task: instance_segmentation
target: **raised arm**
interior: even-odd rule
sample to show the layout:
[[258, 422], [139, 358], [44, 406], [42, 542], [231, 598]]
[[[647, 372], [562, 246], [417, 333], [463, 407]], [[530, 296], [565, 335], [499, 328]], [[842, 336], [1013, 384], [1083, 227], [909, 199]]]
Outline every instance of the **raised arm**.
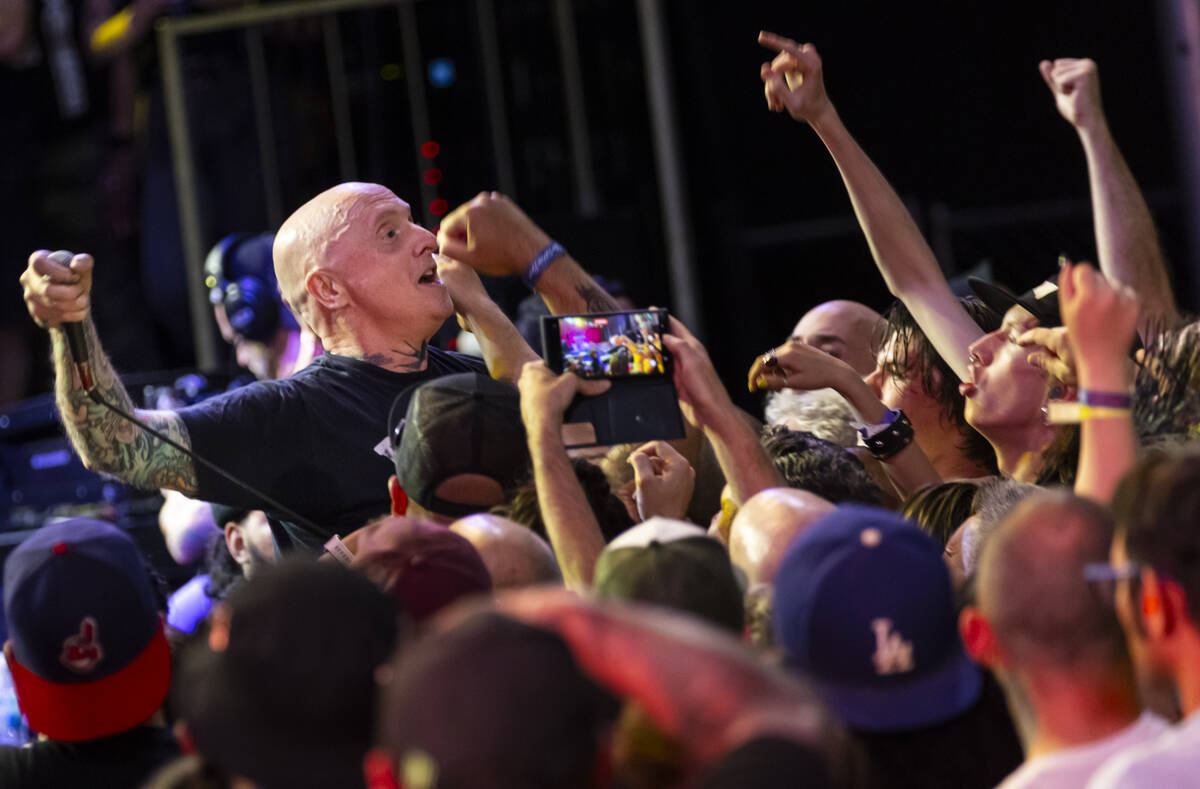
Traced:
[[562, 439], [563, 414], [576, 394], [600, 394], [612, 384], [608, 381], [586, 381], [569, 372], [556, 376], [538, 359], [524, 364], [518, 384], [521, 397], [521, 410], [532, 460], [539, 507], [546, 530], [568, 588], [578, 591], [590, 589], [596, 561], [605, 544], [598, 522], [573, 468]]
[[[524, 275], [534, 260], [551, 242], [550, 237], [507, 197], [495, 192], [484, 192], [457, 208], [444, 219], [438, 233], [439, 248], [443, 255], [465, 263], [481, 273], [493, 276]], [[567, 252], [554, 258], [537, 279], [535, 288], [554, 315], [620, 311], [619, 306]]]
[[770, 110], [788, 112], [794, 119], [807, 122], [822, 140], [838, 168], [875, 261], [891, 292], [903, 301], [941, 356], [963, 381], [968, 376], [968, 346], [983, 334], [951, 291], [932, 252], [898, 195], [843, 125], [824, 88], [821, 58], [812, 44], [801, 44], [765, 31], [759, 35], [759, 42], [780, 54], [760, 69]]
[[[845, 398], [868, 426], [882, 423], [888, 410], [858, 373], [845, 362], [805, 343], [798, 338], [794, 338], [755, 360], [748, 373], [748, 385], [751, 390], [762, 389], [778, 390], [785, 387], [804, 390], [832, 388]], [[915, 440], [908, 445], [893, 455], [881, 461], [901, 496], [906, 496], [926, 485], [943, 481]]]
[[703, 346], [679, 320], [671, 318], [671, 331], [663, 339], [674, 358], [674, 378], [683, 412], [688, 421], [703, 430], [711, 445], [736, 503], [740, 505], [760, 491], [785, 485], [782, 477], [760, 443], [756, 432], [733, 403], [721, 382]]
[[67, 266], [54, 261], [45, 249], [33, 253], [20, 279], [27, 308], [34, 321], [51, 333], [53, 362], [56, 376], [55, 398], [68, 436], [86, 466], [140, 488], [166, 488], [190, 495], [196, 491], [197, 479], [191, 458], [146, 433], [104, 406], [92, 401], [83, 389], [61, 327], [64, 322], [82, 322], [97, 394], [104, 400], [133, 415], [184, 446], [191, 447], [183, 421], [171, 411], [137, 411], [103, 351], [90, 315], [90, 292], [93, 264], [90, 254], [75, 255]]
[[1121, 405], [1119, 400], [1128, 398], [1132, 383], [1132, 366], [1128, 357], [1138, 320], [1138, 305], [1133, 293], [1121, 286], [1111, 284], [1087, 263], [1064, 267], [1059, 276], [1060, 309], [1068, 331], [1068, 338], [1075, 361], [1081, 401], [1099, 402], [1098, 407], [1084, 406], [1080, 429], [1080, 450], [1074, 493], [1108, 504], [1117, 484], [1136, 461], [1137, 443], [1129, 404]]
[[517, 383], [523, 364], [539, 358], [502, 310], [487, 294], [476, 272], [461, 262], [439, 255], [437, 259], [439, 276], [448, 288], [461, 326], [472, 332], [478, 342], [490, 374], [494, 378]]
[[1143, 341], [1149, 343], [1149, 332], [1174, 325], [1178, 316], [1155, 226], [1142, 194], [1111, 134], [1102, 108], [1097, 65], [1091, 59], [1059, 59], [1040, 63], [1038, 68], [1054, 96], [1058, 110], [1078, 133], [1087, 162], [1099, 266], [1105, 277], [1134, 291], [1142, 305], [1139, 328]]

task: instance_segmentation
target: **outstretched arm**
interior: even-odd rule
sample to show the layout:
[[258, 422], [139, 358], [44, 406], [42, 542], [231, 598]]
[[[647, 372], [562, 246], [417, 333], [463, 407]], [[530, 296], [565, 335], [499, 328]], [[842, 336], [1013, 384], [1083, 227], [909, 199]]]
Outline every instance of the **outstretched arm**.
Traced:
[[783, 478], [762, 446], [757, 434], [730, 399], [703, 346], [680, 321], [671, 317], [671, 334], [664, 335], [663, 340], [674, 357], [674, 378], [684, 416], [692, 424], [701, 428], [710, 442], [732, 494], [733, 501], [740, 505], [757, 493], [765, 489], [784, 486]]
[[[751, 391], [758, 389], [778, 390], [785, 387], [803, 390], [832, 388], [848, 401], [868, 425], [881, 424], [888, 410], [858, 373], [845, 362], [805, 343], [798, 338], [794, 338], [755, 360], [748, 373], [748, 384]], [[915, 440], [882, 462], [900, 495], [906, 496], [927, 485], [943, 481]]]
[[68, 436], [87, 468], [111, 475], [131, 485], [147, 489], [166, 488], [186, 494], [195, 493], [197, 482], [194, 464], [189, 457], [152, 436], [88, 397], [77, 375], [62, 326], [63, 322], [82, 322], [97, 394], [104, 400], [133, 415], [185, 447], [191, 445], [183, 421], [174, 412], [136, 410], [101, 347], [98, 336], [88, 310], [93, 262], [90, 254], [75, 255], [67, 266], [50, 259], [48, 251], [40, 250], [31, 255], [28, 267], [20, 278], [27, 307], [36, 324], [50, 330], [56, 379], [56, 400]]
[[1100, 270], [1111, 280], [1127, 287], [1139, 298], [1141, 309], [1139, 331], [1144, 342], [1149, 342], [1149, 332], [1174, 325], [1178, 316], [1155, 226], [1142, 194], [1111, 134], [1102, 108], [1097, 65], [1091, 59], [1058, 59], [1039, 63], [1039, 69], [1054, 96], [1059, 113], [1077, 130], [1086, 157]]
[[539, 358], [502, 310], [489, 297], [476, 272], [466, 265], [441, 255], [437, 255], [438, 274], [449, 290], [461, 326], [471, 332], [478, 342], [490, 375], [494, 378], [516, 383], [525, 363]]
[[569, 372], [556, 376], [539, 359], [524, 364], [519, 381], [521, 411], [532, 461], [539, 506], [548, 536], [563, 574], [564, 583], [569, 589], [580, 591], [590, 589], [596, 561], [605, 544], [599, 524], [573, 468], [562, 440], [563, 414], [576, 393], [598, 395], [610, 386], [610, 381], [586, 381]]
[[780, 53], [771, 63], [763, 64], [761, 72], [769, 108], [777, 112], [786, 110], [794, 119], [808, 122], [826, 146], [840, 172], [873, 257], [891, 292], [903, 301], [941, 356], [962, 380], [968, 376], [968, 346], [983, 334], [951, 291], [934, 256], [898, 195], [843, 125], [824, 88], [821, 59], [812, 44], [801, 44], [765, 31], [758, 36], [761, 44]]
[[[523, 275], [538, 254], [551, 243], [550, 237], [507, 197], [495, 192], [484, 192], [454, 210], [441, 223], [438, 238], [441, 253], [490, 276]], [[556, 257], [537, 280], [535, 288], [554, 315], [620, 311], [620, 307], [568, 253]]]
[[[1088, 264], [1063, 267], [1059, 277], [1060, 309], [1068, 331], [1068, 339], [1076, 362], [1081, 401], [1086, 393], [1126, 396], [1131, 388], [1132, 370], [1128, 355], [1138, 321], [1138, 303], [1129, 289], [1111, 283]], [[1137, 445], [1130, 408], [1085, 408], [1080, 429], [1080, 450], [1074, 493], [1108, 504], [1117, 484], [1136, 461]]]

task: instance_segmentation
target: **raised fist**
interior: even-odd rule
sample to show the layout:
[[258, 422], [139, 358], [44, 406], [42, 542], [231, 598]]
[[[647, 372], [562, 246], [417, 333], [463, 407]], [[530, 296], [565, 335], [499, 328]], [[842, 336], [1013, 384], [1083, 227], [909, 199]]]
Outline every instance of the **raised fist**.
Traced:
[[1079, 130], [1093, 123], [1103, 120], [1097, 63], [1089, 59], [1060, 58], [1053, 61], [1043, 61], [1039, 63], [1039, 70], [1054, 96], [1058, 110], [1066, 120]]
[[93, 262], [89, 254], [71, 254], [63, 251], [52, 253], [46, 250], [38, 250], [30, 255], [28, 266], [19, 278], [24, 291], [24, 299], [28, 310], [35, 323], [43, 328], [56, 328], [65, 322], [79, 322], [85, 320], [89, 312]]

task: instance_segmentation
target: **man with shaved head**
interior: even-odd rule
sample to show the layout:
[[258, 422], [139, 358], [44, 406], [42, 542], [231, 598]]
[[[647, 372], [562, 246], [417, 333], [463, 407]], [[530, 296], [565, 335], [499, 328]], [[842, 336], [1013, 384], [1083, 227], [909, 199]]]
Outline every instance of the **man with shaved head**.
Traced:
[[882, 316], [871, 308], [857, 302], [845, 300], [835, 300], [819, 304], [807, 312], [796, 325], [791, 336], [846, 362], [864, 377], [874, 370], [876, 362], [873, 346], [873, 339], [883, 322]]
[[[514, 378], [524, 362], [536, 357], [497, 306], [488, 297], [474, 271], [451, 260], [436, 260], [437, 239], [414, 221], [408, 204], [380, 184], [344, 183], [319, 194], [286, 219], [276, 235], [273, 254], [280, 291], [291, 309], [319, 338], [326, 353], [287, 380], [259, 382], [179, 411], [137, 411], [102, 351], [90, 315], [92, 256], [34, 252], [21, 279], [32, 319], [51, 331], [57, 380], [57, 400], [68, 434], [86, 465], [138, 487], [171, 489], [217, 503], [261, 509], [271, 515], [273, 533], [280, 548], [298, 546], [318, 550], [331, 534], [345, 534], [388, 510], [387, 481], [394, 469], [388, 453], [387, 414], [400, 390], [451, 373], [489, 371], [496, 378]], [[98, 398], [125, 410], [261, 492], [250, 494], [186, 454], [123, 420], [107, 406], [90, 399], [67, 351], [63, 322], [82, 321]], [[480, 341], [488, 369], [477, 359], [429, 347], [428, 340], [455, 311]]]
[[773, 488], [759, 492], [745, 502], [733, 520], [728, 538], [732, 563], [745, 573], [749, 584], [771, 583], [789, 544], [810, 525], [824, 515], [834, 510], [836, 505], [808, 491], [790, 488]]
[[476, 514], [455, 521], [449, 528], [464, 537], [474, 545], [491, 574], [495, 590], [547, 584], [562, 584], [562, 576], [550, 545], [529, 528], [503, 517], [489, 514]]
[[1090, 568], [1107, 565], [1113, 532], [1112, 518], [1100, 505], [1063, 491], [1036, 493], [1013, 510], [985, 545], [978, 569], [977, 606], [965, 609], [960, 618], [961, 635], [971, 657], [993, 671], [1003, 686], [1025, 752], [1025, 763], [1001, 784], [1002, 788], [1083, 786], [1106, 759], [1132, 745], [1150, 740], [1167, 728], [1164, 721], [1141, 709], [1131, 662], [1109, 588], [1090, 581]]

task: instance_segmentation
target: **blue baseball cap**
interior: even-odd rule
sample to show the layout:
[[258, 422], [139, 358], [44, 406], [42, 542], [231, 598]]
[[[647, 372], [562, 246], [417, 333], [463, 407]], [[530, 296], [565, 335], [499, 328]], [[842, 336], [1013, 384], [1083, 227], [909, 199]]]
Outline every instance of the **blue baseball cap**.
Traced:
[[74, 518], [46, 525], [23, 541], [8, 557], [4, 566], [4, 609], [8, 624], [11, 649], [6, 652], [20, 708], [32, 729], [56, 741], [70, 742], [96, 739], [126, 731], [145, 722], [161, 707], [169, 687], [171, 662], [156, 596], [137, 547], [127, 534], [111, 524], [84, 518]]
[[874, 731], [906, 731], [939, 723], [962, 713], [978, 699], [982, 686], [980, 669], [967, 657], [960, 640], [951, 582], [937, 543], [897, 513], [861, 505], [844, 505], [815, 523], [789, 547], [775, 580], [774, 625], [791, 665], [807, 674], [836, 713], [853, 728]]

